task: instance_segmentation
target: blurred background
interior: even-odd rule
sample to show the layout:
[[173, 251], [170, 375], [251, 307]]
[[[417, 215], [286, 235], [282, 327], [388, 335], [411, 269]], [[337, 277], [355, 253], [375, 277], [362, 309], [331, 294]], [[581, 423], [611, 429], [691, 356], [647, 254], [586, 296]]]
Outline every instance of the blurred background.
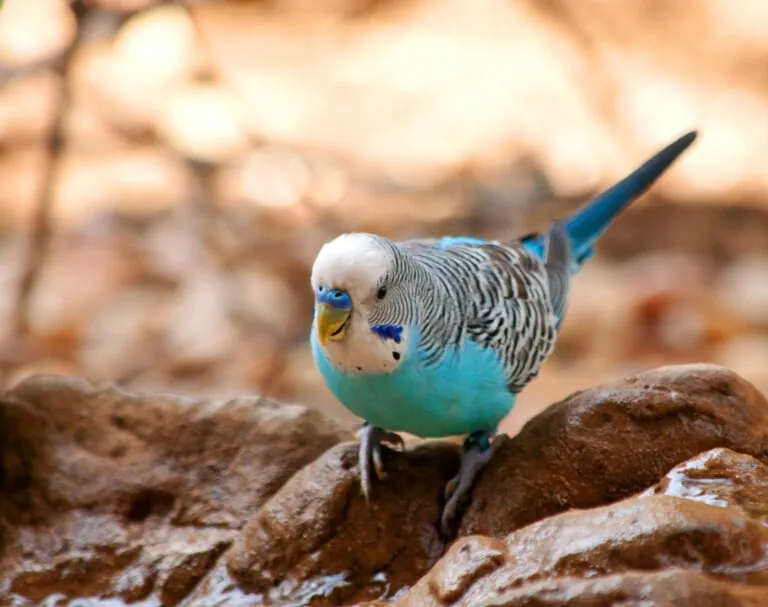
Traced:
[[0, 375], [4, 388], [35, 372], [56, 372], [115, 382], [133, 391], [159, 390], [220, 397], [257, 393], [346, 415], [322, 384], [306, 346], [312, 305], [308, 271], [321, 244], [344, 231], [373, 231], [395, 238], [447, 234], [512, 238], [571, 211], [690, 128], [700, 129], [700, 139], [643, 199], [616, 222], [573, 287], [570, 308], [557, 350], [521, 398], [504, 429], [514, 432], [530, 415], [572, 391], [662, 364], [705, 360], [727, 365], [768, 391], [768, 3], [763, 0], [622, 0], [229, 0], [184, 3], [147, 0], [5, 0], [0, 16]]

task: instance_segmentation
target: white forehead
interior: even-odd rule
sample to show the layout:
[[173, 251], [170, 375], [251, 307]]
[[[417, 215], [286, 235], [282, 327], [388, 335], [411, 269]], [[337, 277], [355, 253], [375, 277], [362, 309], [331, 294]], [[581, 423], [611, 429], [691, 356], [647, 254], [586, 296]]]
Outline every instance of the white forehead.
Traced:
[[312, 269], [312, 282], [313, 286], [323, 285], [330, 288], [348, 289], [354, 286], [361, 286], [375, 284], [389, 270], [390, 258], [388, 252], [376, 239], [369, 235], [361, 233], [348, 233], [340, 236], [324, 245], [318, 254]]

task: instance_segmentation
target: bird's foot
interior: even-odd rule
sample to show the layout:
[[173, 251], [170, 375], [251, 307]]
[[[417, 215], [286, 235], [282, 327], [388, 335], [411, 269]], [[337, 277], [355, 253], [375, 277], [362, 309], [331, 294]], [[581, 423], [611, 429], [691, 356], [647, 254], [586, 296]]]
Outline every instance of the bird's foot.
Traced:
[[468, 495], [479, 473], [492, 457], [506, 438], [505, 434], [498, 435], [491, 443], [491, 433], [480, 431], [469, 435], [465, 441], [462, 448], [460, 469], [457, 475], [446, 484], [445, 491], [446, 503], [441, 518], [441, 527], [443, 534], [447, 536], [451, 533], [455, 519], [459, 502]]
[[356, 433], [360, 441], [359, 452], [359, 464], [361, 488], [366, 501], [370, 500], [372, 489], [371, 462], [378, 480], [382, 480], [387, 477], [383, 467], [381, 451], [382, 443], [386, 442], [396, 446], [402, 450], [406, 447], [402, 438], [397, 434], [372, 425], [366, 422]]

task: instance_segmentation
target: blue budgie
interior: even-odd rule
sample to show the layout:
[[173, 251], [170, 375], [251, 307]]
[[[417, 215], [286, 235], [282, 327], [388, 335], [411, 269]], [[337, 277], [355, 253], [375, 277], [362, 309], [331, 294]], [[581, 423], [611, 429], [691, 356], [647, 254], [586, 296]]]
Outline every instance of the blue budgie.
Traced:
[[313, 358], [329, 389], [349, 410], [364, 420], [359, 436], [359, 468], [364, 498], [371, 499], [372, 473], [384, 479], [381, 451], [382, 442], [404, 447], [398, 430], [424, 438], [465, 435], [459, 472], [447, 485], [440, 526], [447, 532], [454, 520], [460, 499], [470, 492], [475, 478], [500, 443], [496, 428], [514, 405], [517, 395], [538, 373], [542, 363], [552, 351], [564, 314], [570, 279], [592, 255], [594, 244], [619, 212], [641, 194], [696, 140], [695, 130], [676, 140], [568, 219], [553, 222], [549, 230], [504, 243], [465, 237], [450, 237], [395, 242], [373, 234], [348, 232], [323, 245], [313, 265], [311, 281], [316, 300], [311, 338]]

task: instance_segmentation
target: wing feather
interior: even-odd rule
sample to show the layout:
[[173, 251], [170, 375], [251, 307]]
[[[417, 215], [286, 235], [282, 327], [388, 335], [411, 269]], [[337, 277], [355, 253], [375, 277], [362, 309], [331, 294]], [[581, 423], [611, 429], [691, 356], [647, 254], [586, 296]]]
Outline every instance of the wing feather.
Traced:
[[[561, 267], [564, 259], [567, 273], [567, 256], [561, 249], [562, 242], [557, 238], [553, 239], [550, 248], [552, 255], [543, 261], [519, 243], [504, 244], [473, 239], [416, 239], [397, 244], [417, 258], [431, 271], [442, 275], [443, 281], [452, 286], [454, 302], [462, 310], [463, 330], [459, 335], [497, 352], [506, 372], [506, 382], [510, 391], [517, 393], [538, 374], [539, 368], [554, 346], [559, 319], [557, 312], [563, 308], [567, 289], [567, 275], [564, 282]], [[441, 326], [435, 318], [430, 326]]]

